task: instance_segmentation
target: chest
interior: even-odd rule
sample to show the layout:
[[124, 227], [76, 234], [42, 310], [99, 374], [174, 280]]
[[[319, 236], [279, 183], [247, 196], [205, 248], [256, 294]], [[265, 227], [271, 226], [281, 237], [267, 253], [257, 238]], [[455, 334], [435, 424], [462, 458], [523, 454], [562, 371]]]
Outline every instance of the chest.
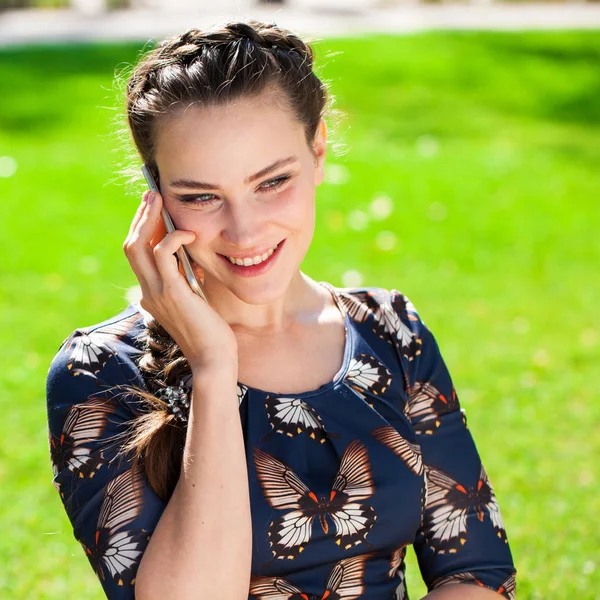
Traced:
[[262, 337], [258, 340], [238, 335], [238, 381], [248, 386], [262, 390], [284, 394], [298, 393], [313, 390], [332, 381], [342, 366], [346, 342], [346, 334], [343, 321], [340, 319], [329, 323], [312, 326], [292, 334]]
[[[373, 434], [383, 427], [394, 427], [376, 410], [385, 403], [371, 397], [373, 408], [360, 396], [342, 385], [326, 393], [305, 398], [305, 412], [285, 409], [273, 410], [272, 402], [267, 403], [266, 417], [262, 417], [263, 405], [261, 394], [250, 397], [247, 414], [254, 412], [255, 417], [247, 419], [247, 457], [250, 468], [250, 494], [253, 534], [252, 574], [284, 577], [300, 587], [326, 581], [333, 565], [356, 553], [373, 551], [369, 579], [379, 587], [388, 582], [390, 589], [398, 584], [390, 579], [390, 561], [393, 551], [399, 551], [414, 540], [422, 520], [422, 505], [424, 490], [424, 474], [417, 474], [412, 466]], [[394, 594], [390, 591], [376, 597], [390, 599]], [[409, 442], [418, 444], [413, 431]], [[273, 421], [275, 413], [281, 419]]]

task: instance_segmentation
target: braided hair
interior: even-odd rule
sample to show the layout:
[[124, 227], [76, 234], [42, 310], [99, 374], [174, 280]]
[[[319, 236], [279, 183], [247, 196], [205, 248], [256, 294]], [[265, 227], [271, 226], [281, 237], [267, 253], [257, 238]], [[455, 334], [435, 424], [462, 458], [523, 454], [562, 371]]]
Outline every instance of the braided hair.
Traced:
[[[158, 120], [192, 104], [203, 106], [225, 105], [238, 99], [257, 96], [267, 88], [280, 91], [293, 115], [304, 127], [307, 144], [311, 149], [318, 125], [332, 99], [325, 85], [313, 71], [313, 49], [291, 32], [271, 24], [251, 20], [247, 22], [234, 22], [217, 29], [204, 31], [195, 29], [164, 39], [138, 61], [127, 80], [125, 93], [127, 124], [137, 151], [158, 180], [158, 171], [155, 159], [155, 138]], [[143, 411], [131, 422], [126, 443], [120, 448], [123, 454], [133, 453], [134, 467], [142, 458], [149, 482], [159, 497], [166, 501], [170, 498], [179, 477], [186, 435], [186, 423], [176, 419], [159, 393], [166, 387], [190, 385], [191, 369], [181, 350], [168, 333], [155, 319], [148, 323], [140, 367], [148, 389], [128, 388], [142, 400]]]

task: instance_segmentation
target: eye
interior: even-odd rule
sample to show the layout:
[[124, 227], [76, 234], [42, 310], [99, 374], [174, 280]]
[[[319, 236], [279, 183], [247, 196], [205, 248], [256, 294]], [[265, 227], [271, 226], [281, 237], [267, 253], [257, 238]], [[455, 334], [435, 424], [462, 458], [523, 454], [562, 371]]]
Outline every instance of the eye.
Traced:
[[212, 194], [202, 194], [198, 195], [180, 196], [179, 195], [178, 200], [185, 204], [190, 205], [195, 205], [208, 206], [216, 202], [215, 196]]
[[280, 187], [290, 179], [291, 179], [291, 175], [285, 175], [278, 177], [263, 183], [260, 188], [269, 190], [276, 189]]
[[[218, 198], [213, 194], [206, 194], [178, 196], [178, 199], [183, 203], [189, 205], [209, 206], [218, 201]], [[291, 175], [283, 175], [265, 182], [258, 187], [264, 191], [270, 191], [282, 187], [285, 183], [291, 179]]]

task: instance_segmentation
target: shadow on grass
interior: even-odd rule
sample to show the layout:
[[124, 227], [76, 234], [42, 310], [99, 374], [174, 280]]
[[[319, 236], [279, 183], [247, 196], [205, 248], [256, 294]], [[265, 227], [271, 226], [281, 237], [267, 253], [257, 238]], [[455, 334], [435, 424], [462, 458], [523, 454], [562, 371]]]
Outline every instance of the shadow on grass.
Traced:
[[[108, 45], [92, 44], [62, 45], [45, 45], [0, 49], [0, 127], [6, 134], [18, 134], [42, 135], [58, 129], [70, 120], [73, 113], [64, 109], [65, 92], [76, 95], [81, 93], [79, 82], [82, 77], [98, 80], [98, 87], [90, 91], [110, 92], [105, 86], [108, 77], [134, 63], [143, 46], [138, 43]], [[103, 96], [99, 93], [97, 102], [102, 104]]]

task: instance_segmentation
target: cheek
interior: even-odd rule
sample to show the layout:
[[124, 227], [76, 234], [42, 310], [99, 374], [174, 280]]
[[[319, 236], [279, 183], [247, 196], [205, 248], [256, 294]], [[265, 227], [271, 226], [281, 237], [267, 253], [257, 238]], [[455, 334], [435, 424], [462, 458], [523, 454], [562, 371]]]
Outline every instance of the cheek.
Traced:
[[300, 222], [304, 224], [314, 220], [315, 204], [315, 190], [309, 186], [302, 187], [297, 186], [282, 193], [274, 204], [275, 208], [272, 214], [276, 214], [279, 219], [283, 219], [288, 226], [293, 222]]
[[178, 219], [176, 223], [176, 227], [194, 232], [196, 237], [190, 247], [198, 249], [209, 244], [214, 237], [218, 235], [221, 223], [216, 218], [212, 218], [207, 214], [194, 213], [193, 211], [186, 211], [186, 213], [178, 215]]

